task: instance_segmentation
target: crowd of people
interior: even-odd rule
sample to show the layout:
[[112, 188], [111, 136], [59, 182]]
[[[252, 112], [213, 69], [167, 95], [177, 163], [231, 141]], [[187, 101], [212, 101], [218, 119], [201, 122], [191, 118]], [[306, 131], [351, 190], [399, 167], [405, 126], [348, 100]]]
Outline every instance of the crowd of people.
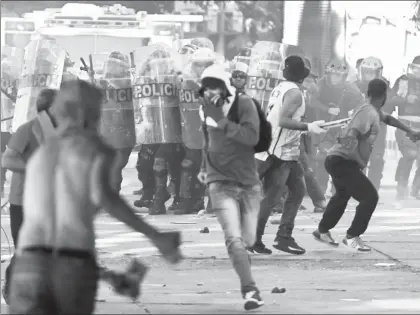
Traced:
[[[318, 78], [311, 70], [310, 60], [292, 53], [280, 60], [277, 53], [265, 58], [277, 64], [281, 78], [266, 99], [256, 99], [249, 90], [250, 71], [254, 50], [246, 50], [227, 67], [221, 63], [210, 40], [199, 39], [181, 48], [178, 56], [182, 66], [177, 66], [171, 53], [162, 48], [156, 49], [130, 73], [134, 58], [115, 51], [106, 60], [103, 76], [99, 78], [89, 69], [90, 82], [74, 78], [63, 80], [59, 90], [45, 89], [38, 96], [35, 117], [19, 127], [2, 150], [2, 170], [13, 171], [9, 197], [12, 234], [16, 251], [7, 270], [3, 294], [13, 312], [31, 314], [39, 312], [47, 314], [92, 314], [94, 307], [98, 276], [95, 246], [94, 220], [100, 208], [150, 239], [170, 263], [180, 261], [180, 233], [160, 232], [137, 215], [121, 196], [122, 172], [139, 138], [143, 139], [138, 153], [137, 170], [142, 189], [133, 192], [141, 197], [133, 206], [149, 208], [149, 215], [197, 213], [205, 208], [204, 197], [208, 194], [207, 212], [213, 212], [222, 227], [228, 253], [239, 279], [246, 310], [258, 308], [264, 304], [251, 272], [250, 253], [271, 254], [263, 239], [267, 220], [273, 212], [283, 213], [272, 248], [298, 256], [306, 252], [293, 237], [295, 220], [306, 192], [314, 203], [314, 212], [323, 213], [317, 230], [313, 232], [314, 239], [334, 247], [339, 245], [331, 233], [343, 214], [351, 197], [358, 202], [354, 219], [341, 243], [356, 251], [365, 252], [370, 250], [361, 238], [377, 205], [383, 169], [387, 126], [397, 127], [397, 142], [402, 154], [395, 177], [398, 184], [397, 197], [402, 200], [408, 196], [408, 179], [415, 159], [418, 165], [411, 191], [413, 197], [420, 198], [420, 122], [420, 56], [416, 57], [392, 89], [382, 75], [383, 65], [377, 57], [366, 57], [357, 64], [359, 75], [356, 82], [349, 81], [349, 66], [345, 60], [334, 59], [326, 64], [324, 77]], [[338, 128], [328, 128], [328, 122], [344, 119]], [[330, 177], [333, 183], [331, 197], [327, 203], [327, 188]], [[137, 86], [142, 86], [137, 96], [132, 93]], [[173, 202], [167, 209], [165, 204], [173, 195]], [[390, 115], [398, 107], [398, 119]]]

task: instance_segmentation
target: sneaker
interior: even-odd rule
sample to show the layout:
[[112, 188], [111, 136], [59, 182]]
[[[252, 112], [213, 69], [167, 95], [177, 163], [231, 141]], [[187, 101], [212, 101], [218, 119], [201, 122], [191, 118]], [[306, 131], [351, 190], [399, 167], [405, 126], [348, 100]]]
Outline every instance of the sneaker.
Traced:
[[151, 208], [149, 208], [148, 213], [150, 215], [162, 215], [166, 214], [166, 208], [165, 204], [160, 201], [156, 201], [155, 199]]
[[325, 208], [319, 207], [315, 207], [313, 212], [316, 213], [323, 213], [325, 210]]
[[292, 237], [289, 238], [279, 237], [277, 235], [274, 241], [273, 247], [281, 251], [292, 254], [296, 255], [300, 255], [305, 254], [306, 250], [299, 246], [296, 242]]
[[182, 198], [179, 205], [178, 209], [175, 210], [173, 214], [176, 215], [194, 214], [199, 212], [200, 210], [198, 206], [198, 202], [195, 200], [191, 198], [187, 199], [188, 198]]
[[142, 197], [141, 199], [134, 201], [134, 206], [140, 208], [150, 208], [152, 205], [154, 200]]
[[272, 254], [272, 250], [268, 248], [261, 242], [256, 242], [252, 248], [252, 253], [257, 253], [263, 255], [270, 255]]
[[350, 238], [346, 237], [343, 239], [343, 244], [352, 249], [355, 250], [362, 252], [370, 252], [371, 250], [371, 248], [366, 246], [360, 237], [361, 236], [357, 236], [357, 237]]
[[264, 302], [261, 297], [258, 291], [254, 290], [252, 291], [246, 292], [244, 295], [244, 299], [246, 300], [244, 306], [245, 310], [251, 310], [256, 309], [264, 305]]
[[180, 199], [176, 197], [173, 200], [172, 204], [168, 207], [169, 212], [170, 211], [174, 211], [180, 209]]
[[318, 229], [317, 228], [312, 234], [317, 241], [327, 244], [332, 246], [337, 247], [339, 246], [339, 243], [334, 240], [331, 235], [330, 231], [329, 231], [326, 233], [320, 233]]

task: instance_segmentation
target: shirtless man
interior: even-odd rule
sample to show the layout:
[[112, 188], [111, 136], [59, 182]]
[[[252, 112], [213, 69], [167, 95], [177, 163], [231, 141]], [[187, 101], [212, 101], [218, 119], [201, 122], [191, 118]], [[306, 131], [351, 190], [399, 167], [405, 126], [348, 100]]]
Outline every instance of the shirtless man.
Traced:
[[25, 219], [20, 232], [15, 263], [12, 273], [10, 304], [12, 313], [27, 314], [93, 314], [99, 269], [96, 263], [94, 221], [95, 216], [101, 208], [136, 231], [144, 234], [153, 242], [168, 261], [175, 263], [180, 260], [180, 234], [176, 232], [160, 232], [135, 215], [131, 208], [124, 202], [110, 185], [111, 167], [115, 152], [101, 140], [97, 130], [101, 109], [101, 91], [85, 81], [70, 81], [64, 83], [51, 109], [56, 115], [59, 135], [50, 139], [36, 151], [27, 164], [24, 194], [24, 215]]

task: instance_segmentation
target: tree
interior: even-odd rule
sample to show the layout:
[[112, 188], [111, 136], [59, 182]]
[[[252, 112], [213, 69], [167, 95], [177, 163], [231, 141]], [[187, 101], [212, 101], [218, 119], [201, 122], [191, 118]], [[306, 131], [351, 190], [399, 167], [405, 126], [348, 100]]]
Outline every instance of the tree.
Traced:
[[414, 2], [413, 7], [413, 15], [411, 19], [411, 20], [415, 22], [416, 24], [417, 29], [420, 31], [420, 1], [418, 0]]

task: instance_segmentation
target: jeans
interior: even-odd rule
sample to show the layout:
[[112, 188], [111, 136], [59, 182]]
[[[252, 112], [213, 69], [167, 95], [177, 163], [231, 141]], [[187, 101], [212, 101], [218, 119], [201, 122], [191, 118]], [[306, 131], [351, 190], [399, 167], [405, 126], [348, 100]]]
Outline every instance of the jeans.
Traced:
[[283, 190], [286, 185], [288, 193], [277, 234], [277, 237], [287, 238], [291, 238], [294, 227], [295, 219], [305, 194], [305, 190], [304, 173], [300, 162], [296, 161], [283, 161], [277, 159], [274, 163], [272, 168], [267, 174], [263, 180], [264, 193], [264, 197], [261, 203], [261, 208], [258, 220], [257, 233], [257, 242], [261, 242], [268, 219], [270, 215], [275, 208], [278, 201], [277, 195], [279, 191]]
[[[299, 160], [302, 166], [304, 173], [304, 178], [306, 186], [306, 191], [312, 201], [314, 207], [325, 208], [325, 197], [321, 188], [316, 178], [315, 173], [312, 167], [311, 168], [311, 163], [309, 155], [305, 150], [301, 150], [301, 154]], [[288, 190], [287, 192], [287, 187], [284, 187], [284, 191], [281, 191], [278, 196], [278, 203], [279, 212], [282, 212], [284, 208], [284, 203], [287, 198]]]
[[256, 228], [260, 202], [261, 198], [261, 189], [260, 185], [252, 186], [240, 186], [232, 182], [213, 182], [209, 184], [209, 195], [212, 201], [212, 208], [223, 230], [228, 253], [234, 268], [240, 279], [242, 294], [256, 289], [256, 285], [251, 273], [251, 267], [248, 254], [246, 248], [254, 245], [256, 237]]
[[132, 152], [133, 148], [125, 148], [123, 149], [116, 149], [116, 155], [115, 160], [113, 166], [114, 176], [112, 176], [112, 187], [118, 192], [120, 192], [123, 179], [122, 175], [122, 171], [128, 163], [131, 152]]
[[365, 232], [367, 228], [372, 215], [377, 205], [379, 199], [377, 190], [372, 183], [363, 172], [357, 162], [345, 159], [339, 156], [327, 156], [325, 163], [325, 168], [331, 176], [336, 189], [335, 193], [331, 198], [327, 206], [319, 225], [319, 232], [325, 233], [334, 228], [341, 218], [351, 197], [360, 202], [356, 209], [356, 213], [350, 227], [347, 231], [347, 235], [353, 237], [359, 236]]
[[94, 310], [98, 276], [98, 270], [94, 258], [80, 258], [65, 256], [54, 256], [50, 253], [45, 253], [41, 251], [31, 252], [24, 251], [18, 255], [17, 254], [12, 274], [12, 279], [10, 297], [10, 309], [12, 314], [42, 314], [47, 315], [70, 314], [92, 314]]

